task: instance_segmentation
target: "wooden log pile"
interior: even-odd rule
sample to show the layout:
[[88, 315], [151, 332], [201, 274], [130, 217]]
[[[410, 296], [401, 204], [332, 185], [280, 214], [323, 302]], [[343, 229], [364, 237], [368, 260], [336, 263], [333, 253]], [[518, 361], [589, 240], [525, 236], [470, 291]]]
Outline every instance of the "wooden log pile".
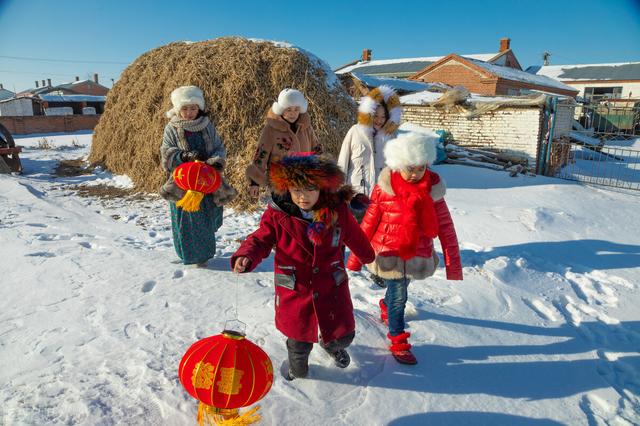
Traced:
[[527, 169], [527, 160], [510, 153], [489, 151], [485, 149], [468, 148], [464, 148], [451, 143], [445, 145], [447, 159], [443, 162], [451, 164], [459, 164], [508, 172], [510, 176], [514, 177], [520, 174], [535, 175]]

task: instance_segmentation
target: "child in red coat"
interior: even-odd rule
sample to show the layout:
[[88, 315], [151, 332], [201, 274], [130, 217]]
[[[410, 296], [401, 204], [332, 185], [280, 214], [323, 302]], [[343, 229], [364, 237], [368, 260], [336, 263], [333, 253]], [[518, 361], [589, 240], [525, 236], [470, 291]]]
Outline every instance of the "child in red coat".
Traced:
[[346, 349], [355, 337], [355, 322], [344, 262], [344, 245], [348, 246], [354, 255], [366, 263], [373, 261], [375, 256], [370, 244], [349, 210], [348, 203], [353, 193], [351, 186], [343, 186], [344, 174], [334, 162], [324, 157], [308, 153], [296, 153], [271, 164], [269, 174], [273, 197], [261, 219], [260, 227], [245, 240], [231, 259], [232, 268], [239, 273], [252, 271], [275, 248], [274, 270], [275, 276], [275, 325], [287, 338], [289, 369], [287, 379], [306, 377], [308, 370], [308, 357], [320, 332], [320, 345], [334, 359], [337, 366], [344, 368], [351, 362]]
[[[390, 350], [397, 361], [406, 364], [416, 364], [417, 360], [410, 350], [411, 346], [408, 342], [409, 333], [405, 331], [404, 313], [410, 279], [420, 280], [433, 275], [439, 261], [433, 245], [433, 238], [439, 237], [445, 260], [447, 280], [462, 280], [462, 270], [456, 233], [444, 196], [446, 187], [439, 176], [427, 168], [436, 158], [435, 143], [438, 139], [437, 134], [408, 133], [387, 142], [384, 151], [386, 167], [381, 173], [371, 195], [371, 203], [363, 219], [361, 226], [376, 253], [375, 261], [366, 266], [370, 271], [384, 279], [387, 287], [385, 298], [380, 300], [381, 318], [389, 327]], [[359, 259], [352, 256], [348, 263], [348, 269], [359, 270], [362, 264]]]

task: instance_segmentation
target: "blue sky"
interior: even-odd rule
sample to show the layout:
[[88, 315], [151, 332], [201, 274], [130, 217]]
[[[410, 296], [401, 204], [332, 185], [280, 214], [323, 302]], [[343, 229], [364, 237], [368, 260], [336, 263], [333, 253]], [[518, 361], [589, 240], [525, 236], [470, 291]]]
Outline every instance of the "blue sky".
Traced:
[[551, 52], [551, 64], [640, 61], [640, 0], [618, 0], [454, 1], [450, 2], [410, 1], [277, 1], [103, 0], [99, 1], [39, 0], [0, 0], [0, 82], [9, 90], [23, 90], [34, 86], [34, 81], [50, 78], [54, 84], [72, 81], [76, 75], [85, 78], [97, 72], [105, 85], [111, 86], [110, 78], [117, 79], [123, 69], [145, 51], [178, 40], [196, 41], [231, 35], [287, 41], [309, 50], [326, 60], [333, 68], [358, 58], [363, 48], [372, 48], [374, 59], [443, 55], [450, 53], [496, 53], [501, 37], [511, 37], [511, 46], [523, 67], [540, 64], [544, 50]]

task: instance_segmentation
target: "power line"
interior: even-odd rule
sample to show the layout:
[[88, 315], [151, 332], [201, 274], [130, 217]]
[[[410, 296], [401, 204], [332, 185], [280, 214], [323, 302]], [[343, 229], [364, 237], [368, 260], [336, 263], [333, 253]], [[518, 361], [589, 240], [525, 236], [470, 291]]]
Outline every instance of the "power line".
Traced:
[[130, 64], [126, 62], [102, 61], [85, 61], [79, 60], [81, 61], [62, 59], [54, 59], [40, 58], [26, 57], [10, 56], [0, 55], [0, 58], [20, 60], [25, 60], [47, 62], [51, 62], [74, 63], [83, 63], [106, 64], [111, 64], [126, 65]]

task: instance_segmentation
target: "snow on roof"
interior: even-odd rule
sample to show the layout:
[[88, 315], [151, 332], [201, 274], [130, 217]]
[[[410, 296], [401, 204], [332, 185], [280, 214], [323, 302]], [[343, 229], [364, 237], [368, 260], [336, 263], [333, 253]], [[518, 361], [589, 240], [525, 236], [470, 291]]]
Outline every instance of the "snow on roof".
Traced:
[[[419, 71], [432, 63], [436, 62], [447, 55], [442, 56], [404, 58], [390, 59], [367, 61], [366, 62], [360, 61], [355, 64], [344, 67], [336, 70], [336, 74], [342, 74], [350, 72], [358, 71], [361, 73], [372, 72], [379, 67], [404, 64], [399, 71]], [[482, 61], [487, 61], [496, 56], [499, 53], [489, 53], [485, 54], [469, 54], [459, 55], [467, 58]], [[386, 71], [386, 68], [389, 68], [388, 72], [392, 72], [392, 67], [385, 67], [377, 71], [382, 72]], [[412, 68], [409, 63], [415, 63]]]
[[523, 82], [540, 86], [551, 87], [574, 92], [577, 90], [576, 89], [550, 77], [533, 74], [523, 71], [475, 60], [472, 60], [473, 63], [502, 78], [509, 80]]
[[41, 95], [38, 97], [44, 101], [51, 102], [106, 102], [106, 96], [84, 95]]
[[433, 86], [443, 87], [440, 85], [413, 81], [401, 79], [375, 77], [357, 73], [351, 73], [354, 77], [369, 87], [377, 87], [381, 85], [386, 85], [391, 87], [394, 89], [409, 92], [417, 92], [425, 90]]
[[530, 66], [526, 71], [532, 74], [553, 78], [562, 81], [597, 80], [640, 80], [640, 62], [628, 62], [624, 63], [583, 64], [563, 65], [539, 66]]
[[438, 100], [443, 94], [434, 92], [426, 91], [415, 93], [399, 97], [402, 105], [421, 105]]
[[[416, 93], [410, 94], [400, 97], [401, 104], [406, 105], [424, 105], [437, 100], [444, 94], [426, 91]], [[521, 99], [521, 98], [510, 96], [487, 96], [471, 93], [466, 102], [476, 103], [493, 102], [498, 102], [507, 103], [516, 99]]]

